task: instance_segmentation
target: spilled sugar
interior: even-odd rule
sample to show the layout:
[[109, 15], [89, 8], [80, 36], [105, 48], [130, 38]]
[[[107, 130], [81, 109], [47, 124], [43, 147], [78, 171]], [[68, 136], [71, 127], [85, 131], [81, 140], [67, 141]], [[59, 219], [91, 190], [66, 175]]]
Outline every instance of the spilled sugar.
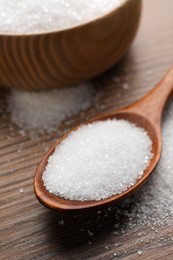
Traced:
[[[109, 208], [107, 211], [99, 210], [96, 215], [96, 224], [92, 217], [87, 218], [86, 225], [81, 222], [81, 218], [74, 216], [74, 222], [77, 221], [76, 230], [80, 222], [80, 224], [81, 232], [88, 235], [89, 243], [95, 244], [95, 239], [97, 239], [99, 229], [101, 234], [104, 229], [108, 230], [108, 226], [113, 227], [111, 234], [116, 242], [118, 241], [123, 242], [126, 235], [136, 232], [136, 238], [137, 244], [133, 246], [134, 252], [143, 251], [142, 256], [139, 256], [139, 259], [145, 256], [145, 249], [144, 244], [155, 246], [162, 246], [163, 244], [168, 245], [168, 240], [171, 245], [173, 238], [171, 231], [173, 224], [173, 191], [172, 187], [173, 179], [173, 141], [173, 101], [168, 109], [165, 113], [162, 130], [163, 134], [163, 152], [161, 160], [157, 168], [144, 187], [131, 198], [124, 202], [118, 207]], [[117, 252], [117, 255], [122, 254], [126, 254], [123, 243], [116, 243], [111, 253]], [[164, 232], [161, 232], [165, 229], [158, 227], [166, 225], [170, 227], [170, 231], [168, 235]], [[111, 250], [113, 244], [107, 244], [104, 250]], [[62, 225], [63, 221], [59, 221], [59, 225], [63, 228], [66, 223]], [[89, 236], [88, 231], [95, 233], [93, 236]], [[10, 136], [7, 139], [13, 141], [14, 137]], [[148, 226], [151, 229], [148, 233]], [[15, 170], [11, 170], [12, 173]]]
[[0, 0], [0, 31], [8, 33], [35, 33], [48, 31], [53, 30], [57, 30], [75, 26], [83, 23], [91, 21], [93, 19], [105, 14], [118, 6], [126, 0], [82, 0], [78, 1], [66, 0], [26, 0], [20, 0], [16, 1], [12, 0]]
[[59, 89], [55, 89], [47, 91], [30, 92], [24, 91], [12, 90], [8, 99], [8, 109], [11, 115], [12, 122], [19, 126], [22, 132], [21, 133], [25, 130], [35, 130], [38, 132], [44, 131], [50, 133], [56, 130], [59, 125], [68, 118], [72, 116], [76, 115], [90, 106], [93, 94], [94, 94], [94, 88], [88, 83], [86, 83], [75, 87]]
[[43, 175], [44, 184], [49, 191], [50, 192], [65, 198], [73, 200], [87, 201], [88, 200], [99, 200], [109, 197], [114, 194], [119, 194], [136, 183], [136, 181], [142, 176], [144, 171], [147, 167], [152, 157], [151, 149], [152, 145], [150, 138], [144, 130], [125, 120], [117, 120], [109, 120], [97, 122], [82, 127], [68, 136], [56, 149], [53, 155], [49, 158], [49, 162]]
[[173, 102], [170, 103], [169, 109], [165, 113], [163, 126], [162, 130], [163, 136], [163, 151], [162, 156], [157, 168], [153, 173], [146, 186], [138, 193], [134, 197], [131, 201], [132, 204], [136, 204], [133, 210], [129, 215], [130, 220], [134, 219], [138, 219], [139, 223], [144, 225], [153, 223], [153, 227], [154, 225], [173, 224], [173, 191], [172, 187], [173, 183], [173, 144], [172, 146], [173, 140]]

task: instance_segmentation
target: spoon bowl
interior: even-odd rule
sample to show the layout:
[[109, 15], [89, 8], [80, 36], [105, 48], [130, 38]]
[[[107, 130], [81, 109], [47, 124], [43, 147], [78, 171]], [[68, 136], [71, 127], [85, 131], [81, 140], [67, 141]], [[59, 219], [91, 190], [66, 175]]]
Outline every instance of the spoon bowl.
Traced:
[[149, 167], [145, 170], [143, 175], [141, 179], [137, 183], [131, 187], [126, 191], [120, 194], [114, 195], [108, 198], [97, 201], [84, 201], [84, 202], [68, 200], [50, 193], [46, 189], [43, 183], [42, 176], [44, 170], [48, 162], [49, 157], [53, 154], [56, 148], [72, 131], [76, 131], [81, 125], [77, 127], [70, 131], [56, 142], [49, 150], [42, 160], [37, 169], [34, 182], [36, 196], [42, 204], [49, 208], [56, 210], [68, 211], [79, 210], [94, 208], [100, 208], [100, 206], [110, 205], [116, 201], [117, 202], [125, 198], [131, 194], [141, 186], [146, 180], [150, 174], [150, 172], [154, 170], [160, 158], [162, 145], [160, 139], [161, 135], [146, 118], [138, 115], [139, 114], [134, 114], [126, 112], [118, 112], [111, 115], [103, 115], [88, 121], [84, 124], [86, 124], [109, 119], [124, 119], [129, 121], [141, 127], [146, 129], [152, 141], [152, 152], [154, 156], [151, 161]]
[[62, 198], [56, 195], [49, 193], [46, 189], [43, 183], [42, 176], [46, 166], [48, 162], [49, 157], [53, 154], [56, 148], [72, 131], [76, 131], [81, 125], [77, 127], [70, 131], [58, 140], [50, 149], [44, 157], [40, 163], [36, 171], [34, 181], [34, 187], [35, 193], [38, 199], [42, 204], [51, 209], [58, 211], [68, 212], [77, 211], [81, 211], [102, 208], [100, 207], [108, 206], [121, 200], [129, 196], [137, 190], [148, 178], [155, 168], [158, 163], [161, 156], [162, 148], [161, 125], [161, 118], [163, 110], [167, 101], [173, 92], [173, 68], [168, 71], [168, 72], [161, 82], [148, 94], [140, 100], [133, 104], [125, 108], [118, 111], [113, 111], [109, 113], [99, 116], [89, 120], [84, 124], [87, 124], [102, 120], [113, 119], [123, 119], [128, 121], [146, 130], [151, 139], [152, 143], [152, 149], [153, 157], [151, 160], [149, 165], [144, 172], [142, 177], [138, 179], [136, 183], [125, 191], [120, 194], [114, 195], [108, 198], [97, 201], [86, 201], [82, 202], [78, 201], [74, 201]]
[[140, 19], [141, 11], [141, 6], [142, 0], [124, 0], [120, 6], [116, 7], [105, 14], [89, 22], [73, 27], [67, 29], [35, 34], [18, 34], [0, 33], [0, 85], [3, 86], [26, 90], [35, 90], [46, 89], [70, 86], [87, 80], [103, 72], [112, 66], [121, 59], [129, 47], [136, 34]]

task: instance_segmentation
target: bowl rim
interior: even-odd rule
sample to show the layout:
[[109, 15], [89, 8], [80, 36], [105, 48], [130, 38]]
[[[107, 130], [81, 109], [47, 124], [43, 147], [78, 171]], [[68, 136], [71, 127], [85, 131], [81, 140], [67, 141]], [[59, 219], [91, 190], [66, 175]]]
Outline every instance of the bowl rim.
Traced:
[[107, 19], [107, 18], [115, 13], [115, 12], [120, 10], [128, 6], [130, 2], [140, 2], [138, 3], [142, 4], [142, 0], [123, 0], [122, 4], [121, 2], [117, 7], [111, 9], [111, 11], [108, 11], [94, 19], [87, 21], [89, 22], [84, 22], [80, 24], [69, 27], [63, 29], [57, 30], [53, 30], [41, 32], [25, 33], [18, 33], [0, 32], [0, 37], [20, 37], [18, 38], [27, 37], [36, 37], [40, 36], [47, 35], [55, 34], [64, 33], [68, 31], [78, 29], [83, 27], [88, 26], [95, 23], [95, 24], [99, 22], [103, 19]]

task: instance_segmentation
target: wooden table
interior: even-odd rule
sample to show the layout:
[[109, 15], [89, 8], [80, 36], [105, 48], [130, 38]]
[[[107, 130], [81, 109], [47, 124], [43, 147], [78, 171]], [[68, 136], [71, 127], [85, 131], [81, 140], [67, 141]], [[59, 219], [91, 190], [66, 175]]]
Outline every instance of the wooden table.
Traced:
[[[133, 229], [129, 232], [114, 234], [114, 217], [110, 215], [106, 218], [103, 214], [98, 221], [97, 214], [82, 216], [70, 216], [63, 218], [64, 224], [61, 223], [62, 216], [48, 210], [38, 203], [33, 191], [33, 177], [35, 169], [44, 152], [53, 142], [57, 138], [58, 134], [44, 135], [36, 139], [31, 140], [29, 135], [22, 137], [19, 133], [17, 128], [11, 124], [9, 116], [3, 116], [4, 112], [4, 97], [9, 93], [5, 90], [0, 88], [0, 171], [1, 179], [0, 184], [1, 188], [0, 207], [0, 259], [71, 259], [139, 259], [156, 259], [169, 260], [173, 259], [173, 241], [167, 239], [173, 232], [173, 225], [169, 227], [159, 228], [157, 237], [150, 228], [145, 228], [146, 232], [142, 233], [144, 242], [138, 237], [138, 233], [143, 231], [145, 227], [138, 227]], [[102, 111], [106, 111], [126, 105], [134, 101], [150, 90], [173, 62], [173, 0], [144, 0], [143, 15], [139, 32], [135, 41], [124, 59], [104, 77], [113, 75], [121, 79], [115, 83], [107, 80], [100, 90], [101, 96], [97, 103], [83, 115], [71, 119], [69, 123], [69, 128], [73, 126], [88, 117], [98, 114]], [[162, 242], [158, 243], [154, 243], [158, 236], [162, 236]], [[123, 84], [128, 82], [129, 86], [128, 89], [122, 87]], [[137, 252], [139, 249], [144, 251], [140, 257]], [[67, 131], [67, 126], [62, 125], [61, 130]], [[118, 255], [113, 255], [116, 251]]]

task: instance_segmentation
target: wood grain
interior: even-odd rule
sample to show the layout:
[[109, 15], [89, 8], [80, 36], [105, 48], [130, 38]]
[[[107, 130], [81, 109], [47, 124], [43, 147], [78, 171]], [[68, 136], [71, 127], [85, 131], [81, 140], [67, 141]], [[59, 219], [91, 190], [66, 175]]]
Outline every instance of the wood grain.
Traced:
[[[173, 233], [173, 225], [158, 228], [158, 233], [155, 233], [151, 228], [143, 226], [137, 226], [129, 231], [122, 233], [114, 234], [115, 226], [115, 218], [116, 212], [110, 212], [107, 217], [103, 213], [98, 220], [98, 215], [72, 216], [65, 218], [42, 207], [35, 197], [33, 190], [33, 177], [36, 166], [48, 147], [50, 147], [60, 134], [44, 135], [35, 140], [31, 140], [28, 135], [23, 137], [19, 135], [17, 127], [11, 124], [9, 116], [4, 114], [5, 98], [8, 94], [8, 90], [0, 89], [0, 184], [0, 248], [2, 260], [15, 259], [39, 259], [43, 260], [52, 259], [92, 259], [96, 260], [105, 259], [122, 259], [134, 260], [138, 259], [153, 260], [169, 260], [173, 259], [173, 242], [169, 239]], [[69, 121], [69, 125], [63, 124], [61, 128], [62, 133], [86, 119], [104, 112], [108, 112], [113, 109], [129, 104], [147, 93], [158, 81], [173, 62], [173, 21], [172, 16], [173, 4], [173, 0], [167, 0], [165, 5], [165, 0], [144, 0], [144, 10], [140, 30], [136, 39], [130, 50], [124, 59], [108, 73], [94, 81], [104, 83], [98, 90], [101, 94], [99, 101], [83, 115], [74, 118]], [[120, 225], [119, 229], [129, 221], [120, 215], [119, 223]], [[118, 77], [119, 81], [115, 82], [109, 81], [112, 75]], [[129, 89], [122, 88], [122, 85], [128, 81]], [[139, 249], [143, 250], [142, 257], [136, 253]], [[64, 218], [64, 225], [60, 226], [58, 221]], [[92, 231], [94, 235], [89, 237], [88, 230]], [[24, 189], [23, 193], [18, 192], [20, 188]], [[117, 257], [112, 255], [116, 252], [118, 253]], [[142, 232], [142, 238], [138, 235]]]
[[57, 32], [34, 34], [36, 35], [0, 35], [0, 84], [9, 87], [25, 89], [42, 89], [63, 87], [75, 84], [91, 78], [110, 68], [114, 64], [124, 55], [135, 36], [139, 23], [141, 11], [141, 0], [126, 0], [120, 7], [113, 10], [103, 17], [83, 25]]

